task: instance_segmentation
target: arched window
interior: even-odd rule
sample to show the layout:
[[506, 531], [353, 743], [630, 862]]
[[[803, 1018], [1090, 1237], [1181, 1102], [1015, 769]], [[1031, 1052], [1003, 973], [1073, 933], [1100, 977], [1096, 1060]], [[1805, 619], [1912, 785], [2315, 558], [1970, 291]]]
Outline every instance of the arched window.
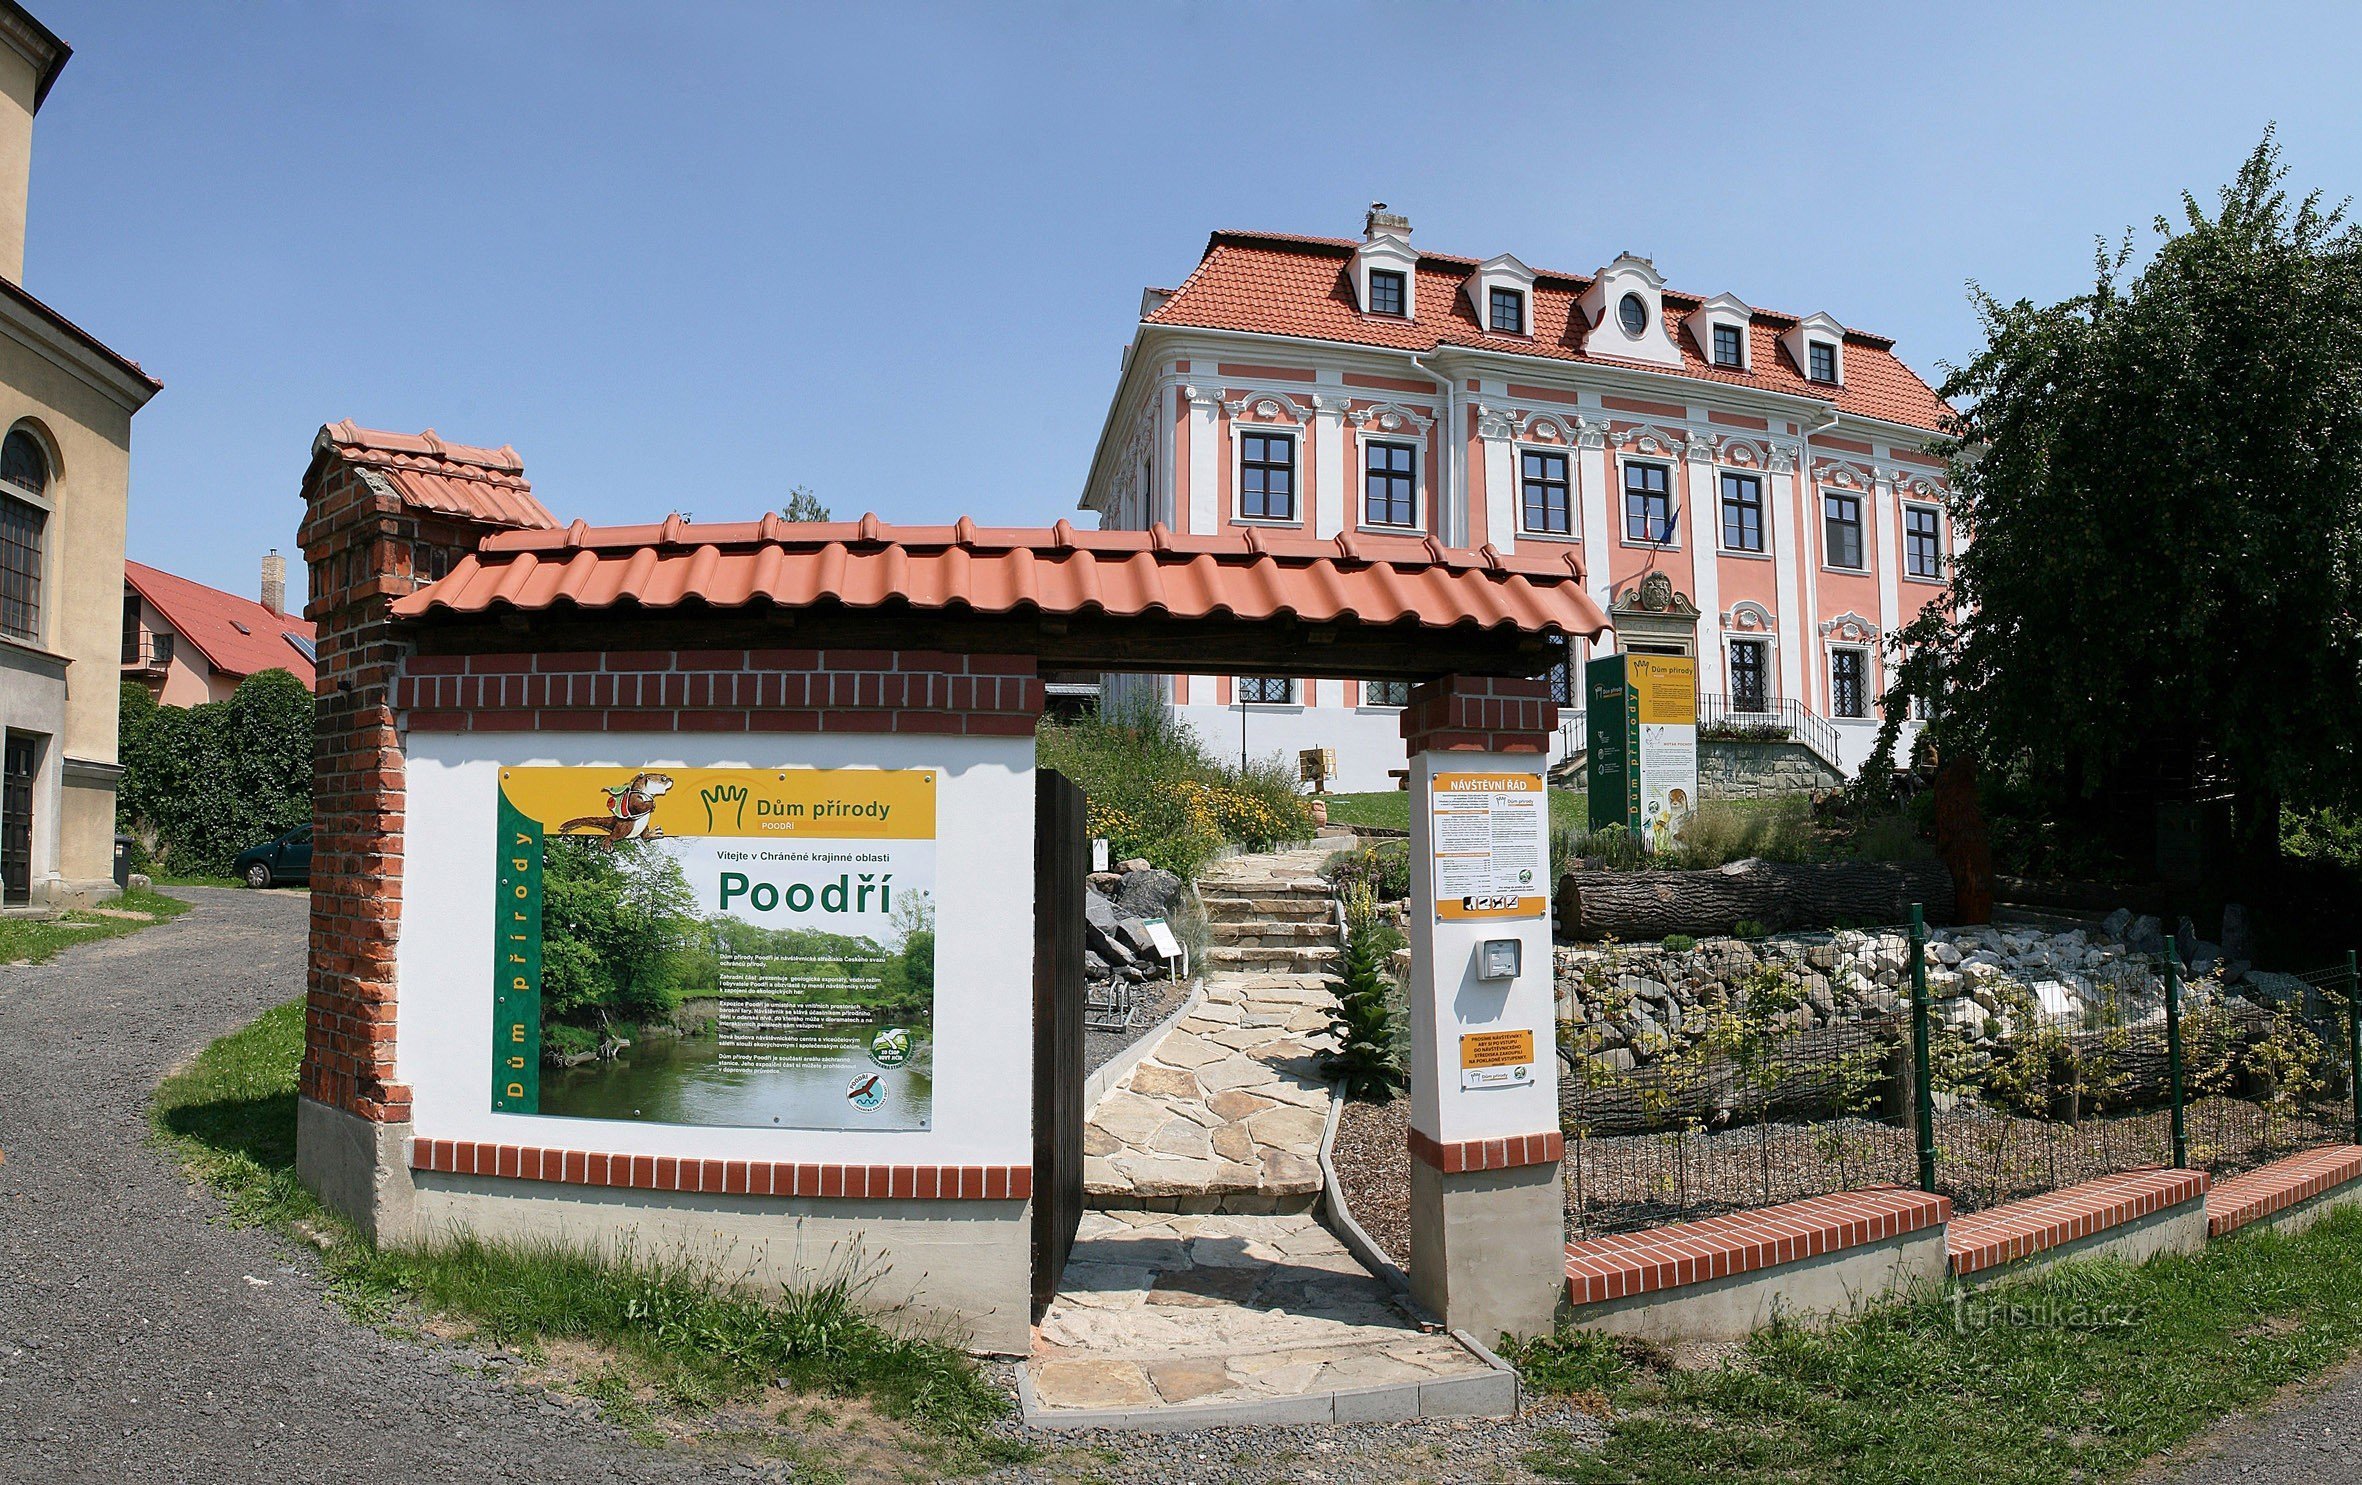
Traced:
[[41, 640], [40, 611], [43, 543], [47, 511], [32, 500], [20, 498], [20, 493], [38, 498], [44, 495], [51, 475], [48, 457], [38, 438], [21, 427], [8, 433], [0, 445], [0, 635], [35, 643]]

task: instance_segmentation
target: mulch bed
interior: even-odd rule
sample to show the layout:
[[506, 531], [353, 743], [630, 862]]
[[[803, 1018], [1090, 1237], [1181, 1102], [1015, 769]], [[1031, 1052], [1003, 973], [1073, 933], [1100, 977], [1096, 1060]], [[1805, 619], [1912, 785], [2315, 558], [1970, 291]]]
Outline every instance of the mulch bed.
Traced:
[[1407, 1270], [1410, 1259], [1408, 1126], [1410, 1102], [1404, 1095], [1385, 1103], [1347, 1101], [1341, 1113], [1332, 1157], [1351, 1213], [1379, 1250]]

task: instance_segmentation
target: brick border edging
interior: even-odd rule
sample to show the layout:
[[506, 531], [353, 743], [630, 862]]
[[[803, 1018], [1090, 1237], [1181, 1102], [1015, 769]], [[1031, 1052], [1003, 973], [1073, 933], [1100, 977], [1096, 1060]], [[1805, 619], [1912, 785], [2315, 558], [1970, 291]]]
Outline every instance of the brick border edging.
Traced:
[[470, 1141], [413, 1138], [409, 1164], [415, 1170], [592, 1186], [711, 1194], [842, 1199], [1029, 1200], [1034, 1192], [1031, 1165], [982, 1165], [846, 1164], [702, 1159], [683, 1157], [616, 1154]]
[[1779, 1205], [1565, 1245], [1568, 1304], [1576, 1307], [1678, 1289], [1691, 1285], [1771, 1269], [1949, 1224], [1951, 1200], [1897, 1185], [1810, 1197]]
[[1408, 1130], [1407, 1144], [1412, 1157], [1445, 1174], [1462, 1174], [1558, 1162], [1564, 1155], [1564, 1134], [1557, 1131], [1443, 1143], [1414, 1127]]
[[1961, 1219], [1946, 1236], [1949, 1272], [1962, 1278], [2069, 1244], [2205, 1197], [2210, 1183], [2206, 1172], [2155, 1166], [2149, 1169], [2114, 1173], [2019, 1201], [1988, 1208]]
[[2209, 1240], [2219, 1238], [2362, 1179], [2362, 1145], [2333, 1145], [2294, 1154], [2211, 1186], [2205, 1195]]

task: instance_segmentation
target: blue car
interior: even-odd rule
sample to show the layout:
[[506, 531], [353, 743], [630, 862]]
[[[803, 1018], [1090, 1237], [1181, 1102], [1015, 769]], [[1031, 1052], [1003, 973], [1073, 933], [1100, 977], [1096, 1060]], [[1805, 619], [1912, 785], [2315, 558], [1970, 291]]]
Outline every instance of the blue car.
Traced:
[[312, 853], [313, 827], [307, 824], [268, 842], [248, 848], [235, 859], [233, 871], [248, 887], [260, 889], [278, 885], [308, 885]]

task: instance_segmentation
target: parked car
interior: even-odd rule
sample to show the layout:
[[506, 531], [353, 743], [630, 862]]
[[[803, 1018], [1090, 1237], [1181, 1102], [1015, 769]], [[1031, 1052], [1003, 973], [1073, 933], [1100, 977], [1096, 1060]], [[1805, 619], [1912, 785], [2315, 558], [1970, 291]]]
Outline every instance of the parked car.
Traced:
[[312, 853], [313, 827], [307, 824], [270, 841], [248, 848], [235, 859], [233, 871], [248, 887], [259, 888], [288, 884], [308, 885]]

